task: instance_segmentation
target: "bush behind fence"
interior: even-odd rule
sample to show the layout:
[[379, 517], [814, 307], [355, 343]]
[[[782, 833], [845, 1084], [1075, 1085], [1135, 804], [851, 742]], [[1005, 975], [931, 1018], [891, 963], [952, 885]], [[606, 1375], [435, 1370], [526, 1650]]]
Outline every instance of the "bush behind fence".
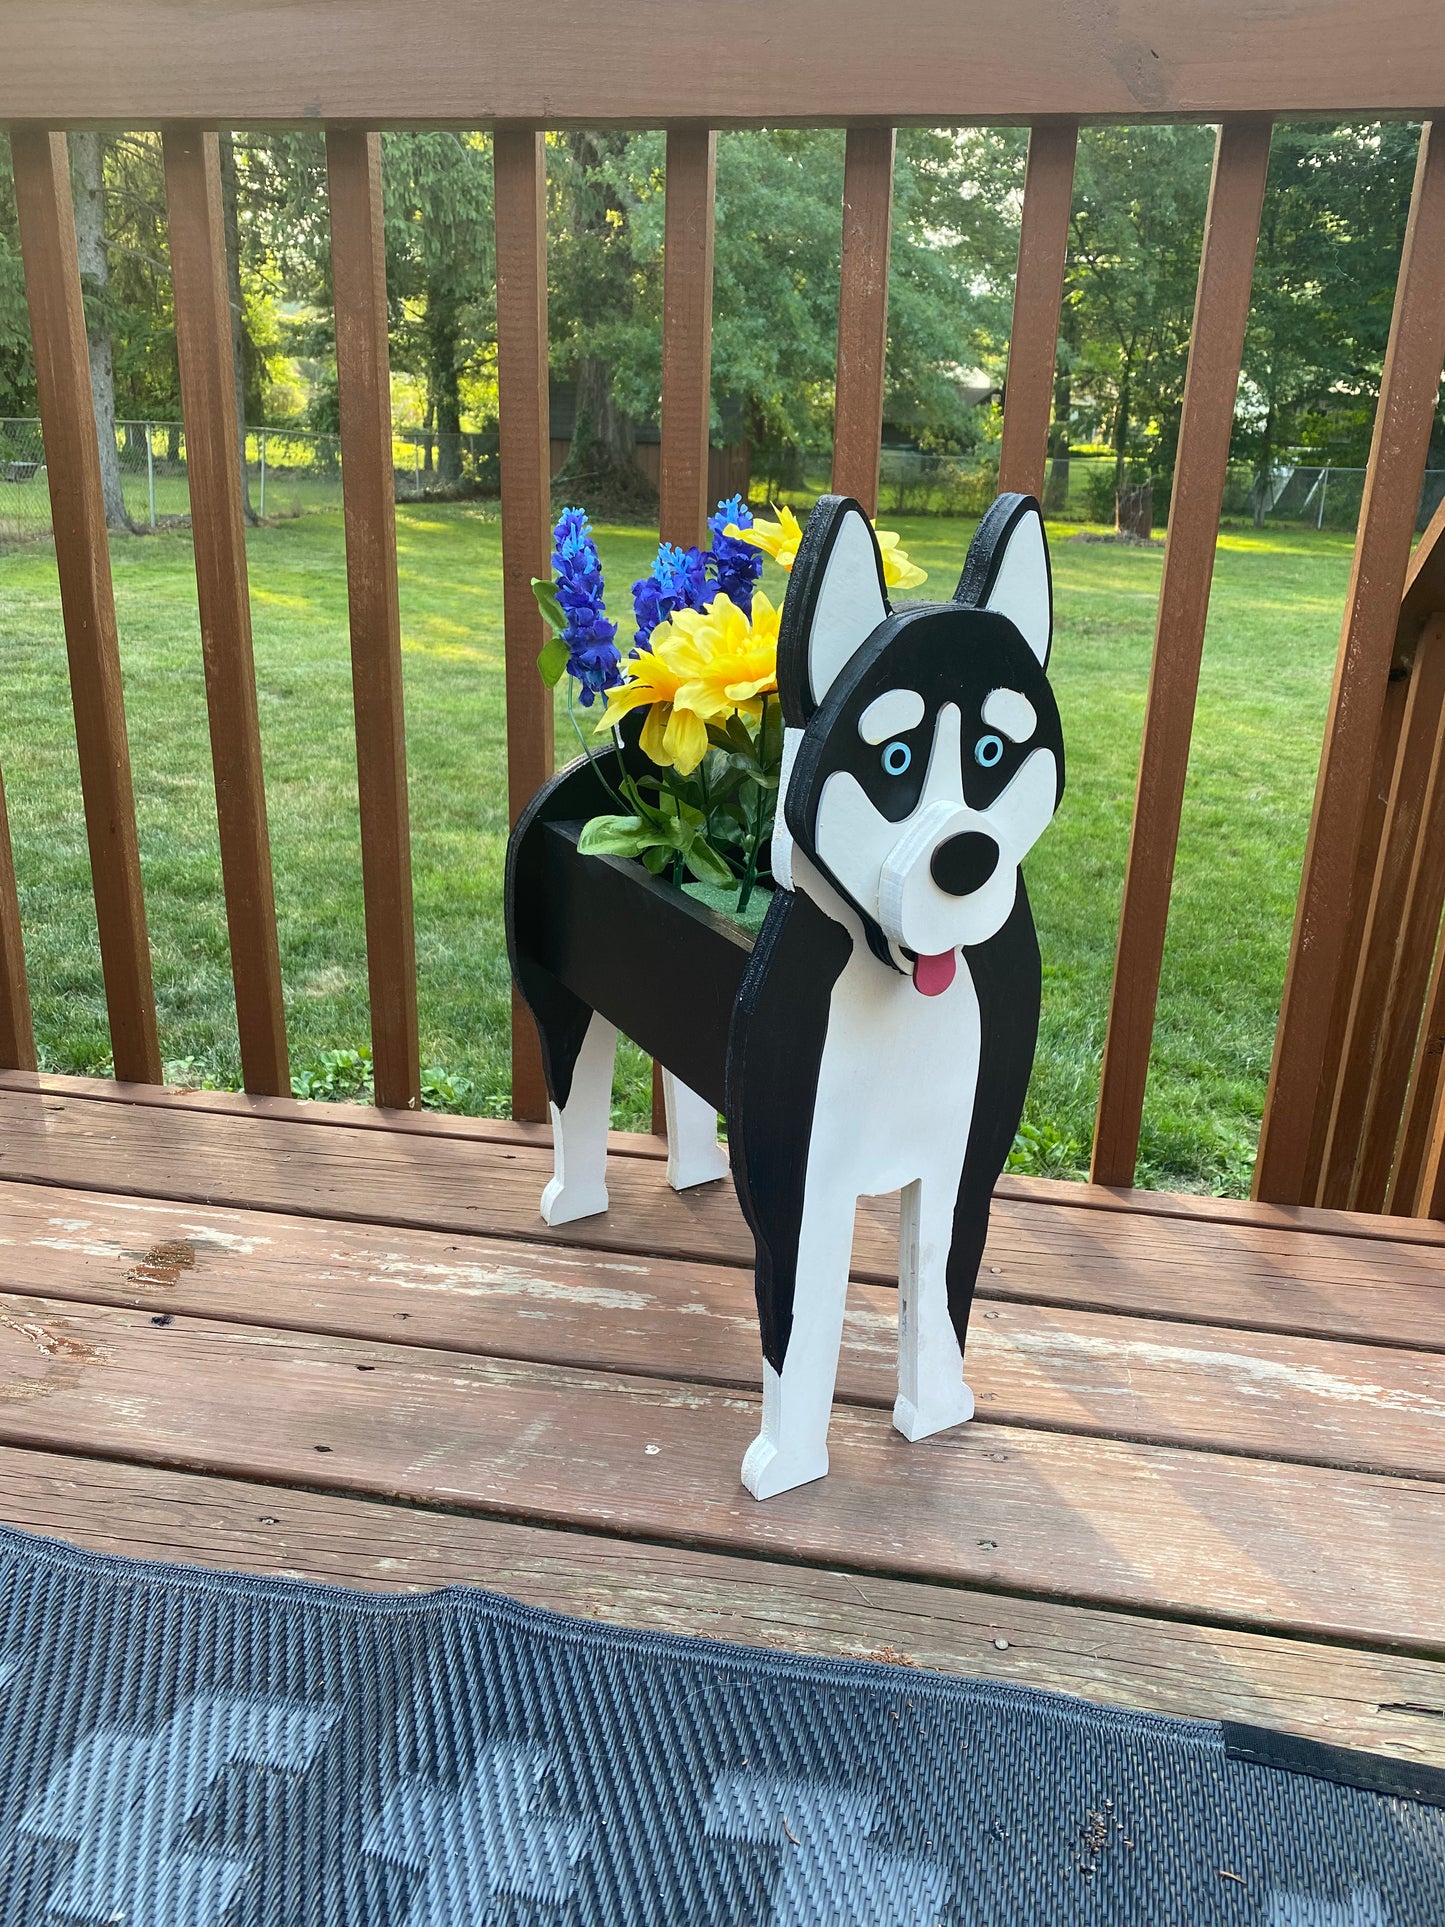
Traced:
[[[1359, 514], [1365, 469], [1285, 461], [1263, 475], [1237, 463], [1227, 472], [1222, 521], [1353, 531]], [[304, 428], [266, 427], [246, 430], [246, 498], [251, 513], [268, 521], [342, 507], [340, 439]], [[979, 516], [996, 493], [996, 470], [987, 460], [892, 446], [881, 451], [879, 514]], [[118, 479], [126, 513], [137, 531], [183, 524], [190, 512], [184, 429], [180, 424], [121, 422], [116, 425]], [[500, 481], [495, 432], [445, 435], [409, 428], [393, 437], [393, 471], [397, 501], [497, 493]], [[51, 513], [40, 423], [35, 420], [0, 420], [0, 550], [50, 537]], [[1045, 490], [1045, 512], [1055, 521], [1112, 528], [1115, 518], [1115, 462], [1110, 454], [1077, 454], [1051, 460]], [[825, 448], [755, 457], [750, 492], [755, 507], [771, 500], [804, 509], [829, 488], [830, 451]], [[1422, 530], [1445, 495], [1445, 468], [1425, 474], [1417, 525]], [[1167, 519], [1170, 476], [1151, 477], [1153, 520], [1161, 529]]]

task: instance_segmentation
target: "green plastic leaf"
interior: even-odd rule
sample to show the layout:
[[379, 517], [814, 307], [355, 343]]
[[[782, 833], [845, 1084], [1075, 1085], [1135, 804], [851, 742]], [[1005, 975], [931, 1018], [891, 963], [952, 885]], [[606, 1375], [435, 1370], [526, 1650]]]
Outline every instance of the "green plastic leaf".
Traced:
[[654, 875], [659, 875], [671, 866], [673, 859], [673, 852], [665, 846], [656, 845], [643, 851], [641, 860], [648, 871]]
[[684, 860], [688, 870], [698, 881], [726, 888], [734, 882], [734, 875], [729, 865], [711, 846], [702, 835], [694, 837], [686, 848]]
[[621, 782], [620, 791], [624, 799], [633, 805], [639, 817], [663, 836], [670, 838], [674, 828], [673, 815], [666, 807], [656, 807], [643, 797], [635, 780], [629, 775]]
[[559, 637], [567, 628], [567, 620], [559, 602], [554, 585], [551, 580], [544, 578], [531, 578], [531, 587], [540, 612], [545, 620]]
[[584, 826], [578, 844], [579, 851], [586, 855], [607, 855], [634, 857], [656, 844], [658, 836], [651, 826], [636, 817], [614, 815], [591, 818]]
[[569, 649], [560, 636], [554, 635], [544, 646], [537, 658], [538, 667], [543, 681], [549, 687], [555, 687], [566, 672], [569, 659]]

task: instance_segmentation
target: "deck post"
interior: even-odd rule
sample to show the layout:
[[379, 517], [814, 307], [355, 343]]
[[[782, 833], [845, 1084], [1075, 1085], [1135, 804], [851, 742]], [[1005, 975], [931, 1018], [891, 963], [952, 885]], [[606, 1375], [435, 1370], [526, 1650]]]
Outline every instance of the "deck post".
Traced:
[[886, 368], [888, 291], [896, 130], [891, 126], [854, 126], [846, 134], [832, 485], [833, 493], [854, 496], [872, 518], [877, 512]]
[[1133, 1185], [1203, 644], [1271, 139], [1269, 122], [1226, 122], [1218, 133], [1200, 268], [1117, 946], [1091, 1167], [1094, 1184]]
[[375, 1098], [379, 1107], [415, 1111], [421, 1104], [414, 922], [391, 439], [391, 415], [380, 135], [360, 128], [331, 128], [326, 132], [350, 628]]
[[[662, 539], [684, 548], [703, 542], [710, 508], [709, 488], [716, 133], [708, 128], [670, 129], [667, 136], [665, 189], [663, 356], [660, 435], [659, 530]], [[652, 1127], [655, 1135], [666, 1135], [666, 1110], [660, 1067], [654, 1063], [652, 1075]]]
[[222, 870], [242, 1072], [246, 1090], [271, 1097], [289, 1092], [289, 1062], [260, 737], [240, 477], [239, 425], [235, 395], [218, 136], [193, 125], [171, 126], [162, 135], [178, 358], [187, 445], [194, 555]]
[[[494, 133], [499, 435], [502, 482], [502, 539], [509, 815], [513, 824], [536, 789], [553, 773], [553, 697], [539, 677], [536, 660], [546, 635], [531, 587], [532, 578], [549, 576], [551, 501], [544, 136], [532, 129], [503, 126]], [[534, 1121], [547, 1117], [547, 1094], [535, 1024], [514, 986], [512, 996], [512, 1112], [515, 1119]]]
[[67, 649], [81, 783], [115, 1075], [124, 1082], [160, 1083], [162, 1074], [118, 646], [118, 638], [65, 135], [30, 127], [12, 129], [11, 142], [17, 210]]
[[999, 490], [1043, 496], [1078, 134], [1077, 122], [1039, 122], [1030, 131], [1004, 399], [1004, 417], [999, 470]]

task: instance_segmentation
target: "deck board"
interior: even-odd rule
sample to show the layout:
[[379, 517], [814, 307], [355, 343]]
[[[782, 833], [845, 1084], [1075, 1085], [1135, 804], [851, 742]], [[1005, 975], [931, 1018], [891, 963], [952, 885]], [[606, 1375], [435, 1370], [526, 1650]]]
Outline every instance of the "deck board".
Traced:
[[[444, 1139], [224, 1114], [93, 1102], [83, 1098], [0, 1090], [0, 1178], [104, 1192], [313, 1215], [329, 1220], [554, 1242], [536, 1212], [551, 1157], [531, 1140]], [[1445, 1253], [1438, 1246], [1139, 1213], [1133, 1214], [1005, 1198], [996, 1207], [980, 1287], [986, 1296], [1218, 1325], [1445, 1350]], [[725, 1182], [674, 1195], [663, 1182], [655, 1160], [618, 1156], [608, 1172], [612, 1206], [606, 1216], [566, 1227], [565, 1243], [597, 1251], [747, 1267], [753, 1249], [734, 1196]], [[854, 1274], [869, 1283], [896, 1281], [897, 1201], [867, 1198], [859, 1204]]]
[[[0, 1221], [6, 1229], [0, 1280], [11, 1291], [393, 1343], [690, 1380], [753, 1391], [760, 1382], [760, 1356], [750, 1276], [737, 1269], [642, 1257], [627, 1260], [565, 1247], [347, 1224], [0, 1184]], [[1445, 1480], [1445, 1355], [1002, 1302], [980, 1304], [968, 1339], [969, 1378], [987, 1420]], [[837, 1392], [843, 1400], [890, 1409], [896, 1392], [896, 1296], [888, 1289], [856, 1283], [851, 1288]]]
[[1015, 1180], [1001, 1186], [968, 1356], [981, 1416], [956, 1434], [910, 1447], [892, 1431], [895, 1218], [884, 1200], [862, 1209], [828, 1480], [759, 1506], [738, 1485], [737, 1463], [756, 1425], [758, 1368], [746, 1236], [727, 1185], [673, 1197], [651, 1139], [618, 1139], [609, 1218], [548, 1234], [535, 1213], [548, 1156], [535, 1132], [445, 1120], [327, 1122], [281, 1100], [132, 1101], [61, 1080], [0, 1081], [0, 1518], [105, 1549], [398, 1587], [474, 1579], [557, 1609], [815, 1651], [876, 1652], [1163, 1711], [1236, 1718], [1445, 1764], [1445, 1230], [1200, 1200], [1151, 1198]]
[[699, 1384], [181, 1318], [157, 1326], [148, 1313], [0, 1295], [0, 1442], [361, 1493], [653, 1540], [1170, 1614], [1184, 1602], [1212, 1622], [1431, 1652], [1445, 1650], [1445, 1485], [977, 1422], [915, 1446], [902, 1441], [885, 1413], [843, 1404], [834, 1411], [829, 1478], [760, 1505], [740, 1488], [737, 1468], [758, 1424], [758, 1398]]
[[92, 1550], [400, 1592], [457, 1584], [484, 1585], [538, 1606], [614, 1623], [846, 1657], [875, 1657], [1088, 1697], [1158, 1713], [1197, 1717], [1201, 1711], [1445, 1766], [1445, 1669], [1431, 1661], [951, 1587], [658, 1546], [643, 1560], [627, 1541], [308, 1491], [277, 1492], [235, 1480], [11, 1449], [0, 1452], [0, 1516], [22, 1529], [59, 1536]]

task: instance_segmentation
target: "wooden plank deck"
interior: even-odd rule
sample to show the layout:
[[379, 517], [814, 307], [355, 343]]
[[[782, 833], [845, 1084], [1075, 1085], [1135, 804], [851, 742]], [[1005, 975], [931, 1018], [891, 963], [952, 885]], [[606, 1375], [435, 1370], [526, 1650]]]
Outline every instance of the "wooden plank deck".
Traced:
[[861, 1210], [828, 1480], [758, 1506], [739, 1486], [737, 1465], [756, 1424], [758, 1353], [745, 1232], [727, 1186], [674, 1197], [652, 1140], [618, 1139], [609, 1218], [547, 1234], [535, 1211], [549, 1156], [535, 1127], [353, 1113], [204, 1094], [130, 1100], [122, 1088], [15, 1074], [0, 1077], [0, 1519], [104, 1549], [402, 1589], [468, 1579], [565, 1611], [812, 1651], [881, 1655], [1171, 1712], [1243, 1719], [1445, 1765], [1445, 1225], [1004, 1181], [968, 1352], [980, 1417], [958, 1433], [911, 1447], [892, 1432], [892, 1214], [881, 1200]]

